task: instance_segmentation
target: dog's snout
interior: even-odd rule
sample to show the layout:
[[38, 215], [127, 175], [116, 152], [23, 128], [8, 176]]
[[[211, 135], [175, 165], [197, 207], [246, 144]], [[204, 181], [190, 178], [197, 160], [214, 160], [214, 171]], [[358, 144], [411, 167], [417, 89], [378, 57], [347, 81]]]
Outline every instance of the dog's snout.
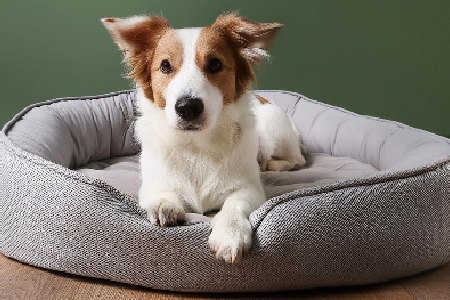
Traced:
[[192, 121], [198, 118], [202, 113], [204, 109], [203, 101], [199, 98], [189, 97], [191, 96], [186, 96], [179, 99], [178, 99], [175, 105], [175, 109], [177, 113], [180, 117], [186, 121]]

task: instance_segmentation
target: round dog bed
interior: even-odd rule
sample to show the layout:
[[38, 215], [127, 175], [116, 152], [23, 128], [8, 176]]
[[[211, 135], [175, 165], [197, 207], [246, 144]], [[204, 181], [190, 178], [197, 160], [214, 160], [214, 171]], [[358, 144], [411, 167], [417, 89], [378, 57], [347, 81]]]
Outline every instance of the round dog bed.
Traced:
[[450, 140], [394, 122], [359, 115], [285, 91], [256, 91], [260, 95], [280, 106], [292, 117], [309, 152], [306, 169], [293, 172], [266, 172], [261, 175], [267, 193], [271, 198], [249, 217], [254, 231], [252, 248], [242, 262], [232, 265], [216, 261], [207, 244], [209, 229], [208, 217], [193, 214], [185, 226], [164, 228], [152, 225], [137, 204], [135, 195], [139, 182], [138, 156], [139, 148], [134, 139], [134, 91], [123, 91], [113, 94], [95, 97], [58, 99], [27, 107], [5, 126], [0, 136], [2, 220], [1, 251], [7, 256], [37, 266], [86, 276], [103, 278], [160, 289], [203, 292], [267, 291], [375, 283], [413, 274], [442, 265], [449, 261], [449, 236]]

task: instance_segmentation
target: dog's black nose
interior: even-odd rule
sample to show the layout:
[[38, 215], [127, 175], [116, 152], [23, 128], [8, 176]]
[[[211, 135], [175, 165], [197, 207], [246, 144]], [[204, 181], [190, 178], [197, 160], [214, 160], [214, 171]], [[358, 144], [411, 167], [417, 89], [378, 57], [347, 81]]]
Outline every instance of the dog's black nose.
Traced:
[[200, 98], [196, 98], [188, 96], [186, 96], [178, 99], [175, 105], [175, 109], [177, 113], [180, 117], [186, 121], [192, 121], [196, 119], [200, 116], [203, 111], [204, 107], [202, 100]]

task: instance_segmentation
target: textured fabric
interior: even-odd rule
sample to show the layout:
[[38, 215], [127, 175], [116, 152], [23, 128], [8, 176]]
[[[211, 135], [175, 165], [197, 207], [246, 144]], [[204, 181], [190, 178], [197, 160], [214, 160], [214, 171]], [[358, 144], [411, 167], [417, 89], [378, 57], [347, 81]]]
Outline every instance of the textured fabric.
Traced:
[[[350, 157], [381, 170], [364, 177], [345, 180], [317, 187], [304, 188], [272, 198], [251, 214], [250, 219], [254, 233], [251, 251], [240, 264], [230, 265], [216, 261], [208, 247], [209, 223], [202, 221], [189, 222], [186, 226], [163, 228], [151, 225], [145, 218], [145, 212], [137, 206], [135, 197], [126, 195], [102, 181], [72, 170], [89, 162], [114, 156], [134, 155], [139, 151], [132, 138], [133, 108], [134, 93], [130, 90], [109, 95], [72, 100], [60, 99], [27, 108], [4, 127], [0, 137], [1, 250], [5, 255], [34, 265], [81, 275], [103, 278], [161, 289], [204, 292], [247, 291], [266, 291], [373, 283], [413, 274], [442, 265], [450, 260], [450, 140], [397, 123], [354, 114], [341, 109], [319, 103], [294, 93], [279, 91], [262, 91], [258, 93], [280, 106], [292, 116], [310, 152]], [[98, 106], [103, 106], [103, 114], [98, 114]], [[47, 133], [54, 126], [60, 127]]]

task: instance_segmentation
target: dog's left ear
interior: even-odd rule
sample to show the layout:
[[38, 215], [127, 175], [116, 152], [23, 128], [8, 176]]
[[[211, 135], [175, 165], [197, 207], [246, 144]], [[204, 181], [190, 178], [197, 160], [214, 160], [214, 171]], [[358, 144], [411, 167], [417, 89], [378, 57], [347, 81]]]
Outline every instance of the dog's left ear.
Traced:
[[261, 59], [270, 57], [266, 51], [272, 43], [278, 31], [284, 25], [279, 23], [260, 23], [238, 16], [236, 12], [219, 16], [213, 25], [225, 30], [230, 34], [233, 41], [240, 49], [240, 54], [249, 61], [249, 63], [254, 64], [258, 63]]
[[218, 17], [212, 27], [219, 32], [226, 35], [233, 44], [233, 48], [237, 50], [237, 61], [235, 81], [235, 100], [244, 93], [251, 81], [256, 82], [254, 72], [251, 66], [259, 63], [262, 59], [270, 57], [266, 51], [270, 46], [278, 31], [283, 25], [279, 23], [258, 23], [239, 16], [235, 13], [229, 13]]

